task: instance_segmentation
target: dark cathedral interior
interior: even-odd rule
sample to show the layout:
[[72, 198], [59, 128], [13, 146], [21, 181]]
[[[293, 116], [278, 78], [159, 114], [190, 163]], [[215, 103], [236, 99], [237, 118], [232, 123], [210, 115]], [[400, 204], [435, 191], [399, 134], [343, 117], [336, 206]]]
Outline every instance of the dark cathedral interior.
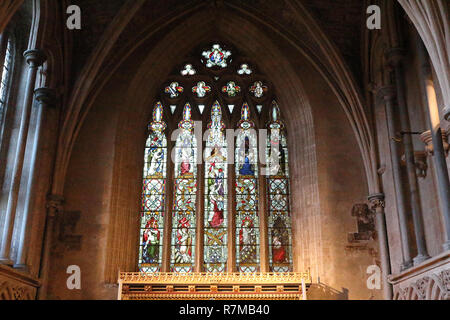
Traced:
[[450, 143], [450, 1], [443, 0], [0, 0], [0, 300], [173, 300], [194, 301], [221, 300], [450, 300]]

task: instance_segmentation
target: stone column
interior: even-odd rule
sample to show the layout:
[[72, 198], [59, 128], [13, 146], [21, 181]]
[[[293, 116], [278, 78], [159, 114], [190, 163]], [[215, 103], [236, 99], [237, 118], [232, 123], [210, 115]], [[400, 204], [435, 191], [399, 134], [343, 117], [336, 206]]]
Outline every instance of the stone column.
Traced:
[[[377, 231], [382, 234], [378, 235], [379, 242], [380, 256], [383, 257], [389, 257], [389, 250], [386, 236], [387, 234], [386, 229], [385, 210], [384, 212], [385, 204], [385, 198], [384, 194], [374, 194], [368, 197], [371, 208], [375, 213], [376, 217]], [[388, 277], [391, 272], [391, 268], [389, 263], [390, 259], [381, 259], [382, 276], [383, 288], [383, 296], [385, 300], [392, 300], [392, 286], [388, 281]]]
[[[414, 149], [411, 135], [405, 134], [402, 138], [405, 150], [405, 155], [408, 177], [408, 183], [411, 200], [411, 206], [416, 240], [418, 251], [418, 255], [413, 259], [414, 265], [418, 265], [430, 257], [427, 251], [422, 213], [419, 195], [419, 190], [416, 172]], [[407, 132], [411, 132], [406, 101], [403, 64], [404, 54], [402, 48], [393, 48], [388, 53], [388, 59], [394, 68], [397, 96], [397, 100], [402, 131]]]
[[42, 300], [47, 298], [48, 285], [48, 281], [50, 268], [51, 244], [53, 236], [55, 221], [57, 214], [61, 214], [63, 212], [63, 208], [64, 198], [58, 195], [49, 195], [47, 198], [47, 215], [46, 219], [41, 259], [40, 272], [39, 276], [42, 284], [38, 291], [38, 299]]
[[11, 242], [14, 226], [14, 222], [16, 214], [17, 204], [26, 147], [33, 102], [33, 94], [36, 80], [37, 70], [42, 65], [46, 58], [43, 52], [39, 50], [28, 50], [24, 52], [24, 56], [29, 66], [28, 73], [20, 125], [17, 141], [16, 150], [12, 172], [12, 179], [8, 197], [8, 200], [3, 227], [1, 231], [0, 252], [0, 263], [9, 264], [14, 264], [10, 257]]
[[443, 144], [442, 133], [435, 89], [432, 77], [431, 67], [425, 47], [418, 35], [416, 39], [421, 67], [421, 78], [420, 80], [422, 88], [423, 99], [428, 111], [428, 124], [431, 131], [433, 150], [433, 160], [438, 182], [439, 198], [441, 208], [445, 223], [446, 237], [443, 246], [444, 251], [450, 250], [450, 183], [447, 165], [446, 162], [446, 155]]
[[35, 90], [35, 98], [38, 102], [37, 118], [33, 144], [32, 156], [30, 161], [31, 165], [26, 194], [25, 196], [23, 218], [20, 227], [20, 235], [15, 267], [22, 269], [26, 269], [26, 260], [27, 250], [29, 246], [28, 243], [28, 232], [30, 211], [32, 206], [32, 201], [34, 194], [34, 189], [36, 174], [36, 163], [42, 131], [42, 125], [45, 121], [46, 108], [55, 106], [55, 92], [53, 89], [45, 88], [40, 88]]
[[386, 116], [388, 130], [389, 144], [391, 155], [391, 161], [395, 192], [398, 214], [400, 231], [400, 235], [403, 257], [402, 270], [412, 267], [412, 261], [410, 251], [410, 245], [408, 236], [407, 213], [406, 215], [404, 190], [401, 175], [401, 168], [398, 149], [398, 144], [394, 139], [396, 132], [395, 127], [394, 108], [395, 88], [392, 86], [387, 86], [379, 89], [378, 94], [385, 102]]

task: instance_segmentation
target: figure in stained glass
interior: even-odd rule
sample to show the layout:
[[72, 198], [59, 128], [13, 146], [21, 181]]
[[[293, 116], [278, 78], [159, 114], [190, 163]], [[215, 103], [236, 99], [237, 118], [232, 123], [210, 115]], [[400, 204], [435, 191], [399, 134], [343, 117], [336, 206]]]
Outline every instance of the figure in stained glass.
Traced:
[[286, 225], [281, 217], [277, 217], [274, 223], [272, 231], [273, 261], [275, 263], [285, 263], [287, 257], [286, 246], [289, 246], [289, 234]]
[[269, 175], [267, 179], [268, 185], [269, 215], [268, 227], [270, 248], [269, 265], [272, 272], [285, 272], [292, 271], [292, 258], [291, 227], [289, 207], [289, 175], [287, 163], [288, 159], [287, 144], [286, 138], [284, 132], [284, 125], [280, 119], [280, 111], [275, 100], [272, 104], [270, 123], [268, 123], [269, 135], [267, 142], [267, 162], [270, 166]]
[[227, 176], [227, 143], [223, 132], [225, 128], [225, 124], [222, 120], [222, 109], [217, 101], [212, 105], [211, 116], [211, 122], [208, 124], [209, 134], [206, 141], [205, 156], [205, 222], [204, 220], [205, 236], [204, 241], [206, 246], [204, 256], [204, 266], [207, 272], [221, 272], [225, 270], [227, 258], [227, 206], [226, 208], [227, 192], [226, 182]]
[[163, 114], [163, 108], [162, 104], [158, 102], [155, 106], [153, 113], [153, 121], [149, 126], [150, 133], [146, 143], [145, 154], [145, 161], [143, 177], [141, 224], [139, 266], [141, 271], [146, 272], [159, 272], [162, 261], [161, 250], [163, 234], [163, 215], [165, 208], [166, 163], [167, 161], [167, 141], [164, 132], [166, 125], [162, 120]]
[[180, 86], [178, 82], [172, 82], [169, 86], [165, 88], [165, 93], [169, 94], [170, 96], [170, 98], [175, 98], [177, 97], [184, 92], [184, 88], [181, 86]]
[[186, 217], [183, 217], [178, 223], [177, 237], [175, 259], [175, 263], [181, 264], [192, 263], [192, 238], [190, 228], [190, 224]]
[[250, 88], [250, 92], [257, 98], [261, 98], [267, 93], [268, 89], [268, 87], [264, 85], [261, 81], [256, 81]]
[[195, 252], [193, 244], [195, 243], [196, 209], [196, 193], [197, 189], [196, 172], [196, 139], [193, 133], [194, 122], [191, 118], [191, 107], [188, 102], [183, 109], [183, 117], [178, 126], [181, 130], [177, 138], [175, 148], [175, 189], [173, 209], [172, 238], [172, 251], [171, 270], [174, 272], [193, 272]]
[[247, 216], [241, 223], [241, 228], [239, 231], [239, 248], [240, 262], [244, 264], [247, 263], [254, 263], [256, 260], [257, 249], [256, 246], [256, 233], [254, 227], [253, 221]]
[[210, 92], [211, 91], [211, 87], [207, 85], [206, 84], [204, 81], [201, 81], [197, 83], [197, 86], [194, 86], [192, 89], [193, 93], [197, 93], [197, 97], [202, 98], [206, 96], [206, 94]]
[[143, 236], [143, 263], [154, 263], [158, 261], [160, 244], [160, 232], [158, 228], [157, 220], [153, 217], [147, 222]]
[[216, 66], [223, 68], [226, 68], [228, 65], [227, 59], [231, 56], [231, 52], [226, 50], [223, 50], [219, 44], [214, 44], [211, 50], [204, 51], [202, 54], [205, 59], [206, 66], [209, 68]]

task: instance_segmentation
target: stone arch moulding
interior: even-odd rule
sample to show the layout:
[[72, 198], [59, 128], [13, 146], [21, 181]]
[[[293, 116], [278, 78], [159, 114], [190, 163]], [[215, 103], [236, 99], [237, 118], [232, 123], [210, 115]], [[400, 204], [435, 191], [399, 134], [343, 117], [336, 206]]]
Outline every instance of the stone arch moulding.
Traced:
[[[285, 3], [293, 13], [291, 17], [292, 21], [299, 30], [289, 30], [279, 24], [283, 21], [276, 22], [272, 19], [262, 19], [263, 14], [249, 8], [237, 8], [224, 3], [224, 6], [233, 13], [230, 17], [235, 22], [243, 18], [254, 27], [272, 31], [291, 45], [301, 55], [307, 58], [326, 80], [338, 98], [354, 132], [360, 149], [366, 172], [367, 180], [371, 194], [379, 192], [379, 184], [376, 171], [377, 167], [372, 134], [363, 108], [361, 95], [348, 69], [337, 51], [310, 16], [300, 2], [292, 0]], [[142, 33], [135, 36], [130, 36], [128, 41], [117, 45], [120, 40], [126, 38], [125, 31], [127, 26], [138, 13], [144, 1], [128, 1], [108, 28], [98, 46], [94, 51], [82, 72], [73, 92], [64, 117], [63, 126], [59, 143], [52, 190], [52, 194], [62, 194], [65, 176], [73, 144], [85, 118], [97, 95], [113, 74], [132, 53], [148, 39], [173, 23], [187, 18], [188, 14], [192, 14], [194, 8], [189, 8], [184, 11], [174, 13], [175, 16], [168, 21], [157, 20], [155, 24], [150, 25], [143, 29]], [[300, 105], [309, 106], [306, 96], [301, 91], [301, 87], [285, 89], [287, 94], [296, 98]], [[189, 26], [194, 27], [208, 21], [209, 13], [208, 8], [204, 8], [205, 20], [189, 19]], [[303, 127], [312, 120], [311, 112], [303, 111], [299, 124]], [[232, 41], [238, 48], [241, 44], [245, 48], [245, 41], [235, 34], [236, 40]], [[293, 76], [283, 79], [292, 83], [299, 83], [298, 79]], [[308, 154], [306, 161], [315, 163], [315, 154]], [[144, 103], [151, 104], [152, 97], [140, 100], [138, 105]], [[310, 128], [303, 135], [309, 139], [314, 138]], [[159, 66], [161, 72], [169, 73], [169, 66]], [[121, 163], [120, 159], [114, 159], [118, 169]], [[297, 152], [299, 147], [290, 145], [293, 152]], [[317, 206], [311, 210], [320, 211], [316, 193]], [[207, 6], [201, 5], [194, 12], [201, 14], [200, 8]], [[321, 253], [319, 248], [314, 248], [319, 258]], [[230, 22], [228, 31], [233, 30], [233, 26]], [[117, 137], [118, 144], [124, 137]], [[294, 126], [296, 122], [291, 122], [290, 126]], [[282, 99], [278, 102], [283, 105]]]
[[0, 34], [4, 30], [15, 13], [21, 6], [23, 2], [23, 0], [2, 0], [2, 2], [0, 5]]

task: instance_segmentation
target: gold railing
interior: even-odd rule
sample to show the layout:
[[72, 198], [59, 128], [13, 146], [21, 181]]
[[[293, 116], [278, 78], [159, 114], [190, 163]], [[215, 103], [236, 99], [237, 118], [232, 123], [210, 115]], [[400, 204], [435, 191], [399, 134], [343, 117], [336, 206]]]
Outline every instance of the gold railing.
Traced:
[[297, 300], [306, 299], [306, 292], [312, 282], [309, 272], [275, 273], [155, 273], [137, 273], [121, 272], [119, 276], [119, 300], [167, 300], [176, 299], [197, 300], [208, 299], [246, 300], [250, 299], [277, 300], [283, 299], [290, 300]]

